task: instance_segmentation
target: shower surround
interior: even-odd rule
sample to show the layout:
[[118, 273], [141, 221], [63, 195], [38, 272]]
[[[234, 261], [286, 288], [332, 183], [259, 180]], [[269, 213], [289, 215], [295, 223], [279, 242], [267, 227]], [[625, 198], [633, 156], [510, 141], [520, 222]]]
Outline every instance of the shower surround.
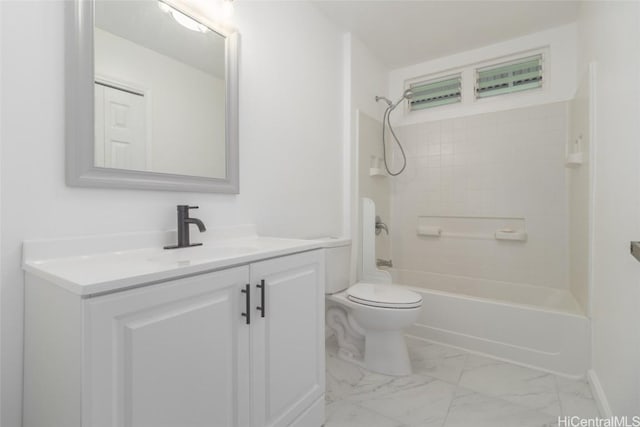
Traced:
[[[583, 299], [575, 297], [570, 253], [577, 248], [570, 233], [572, 218], [569, 210], [576, 207], [571, 197], [575, 171], [565, 168], [566, 148], [576, 108], [570, 101], [398, 127], [397, 132], [409, 158], [406, 172], [394, 178], [371, 177], [366, 173], [367, 161], [379, 154], [381, 124], [360, 114], [360, 191], [375, 196], [377, 210], [385, 214], [390, 210], [390, 235], [376, 240], [377, 256], [389, 255], [395, 267], [389, 270], [394, 281], [422, 294], [424, 303], [419, 319], [408, 332], [415, 337], [462, 348], [563, 375], [582, 378], [587, 370], [590, 329]], [[497, 240], [494, 233], [501, 230], [501, 236], [523, 236], [522, 240]], [[398, 160], [398, 151], [393, 151], [393, 160]], [[418, 227], [428, 235], [418, 234]]]
[[[408, 155], [408, 164], [406, 172], [392, 180], [391, 195], [391, 250], [395, 267], [402, 270], [433, 273], [540, 286], [562, 290], [569, 289], [569, 229], [567, 175], [564, 163], [568, 128], [568, 103], [564, 102], [418, 124], [397, 128]], [[514, 217], [527, 231], [527, 241], [502, 241], [493, 238], [493, 231], [487, 232], [487, 224], [496, 224]], [[426, 218], [432, 224], [442, 223], [443, 237], [417, 236], [418, 217]], [[449, 229], [452, 217], [460, 229]], [[446, 236], [450, 232], [457, 236]]]

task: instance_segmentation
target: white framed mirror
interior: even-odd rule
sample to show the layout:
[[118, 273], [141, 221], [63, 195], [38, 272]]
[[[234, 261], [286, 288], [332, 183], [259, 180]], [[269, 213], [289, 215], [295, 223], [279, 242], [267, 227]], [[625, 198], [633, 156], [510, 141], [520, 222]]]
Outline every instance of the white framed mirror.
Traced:
[[217, 26], [173, 0], [75, 0], [67, 3], [66, 48], [66, 148], [67, 152], [66, 179], [69, 186], [233, 193], [239, 193], [238, 122], [238, 33], [234, 30]]

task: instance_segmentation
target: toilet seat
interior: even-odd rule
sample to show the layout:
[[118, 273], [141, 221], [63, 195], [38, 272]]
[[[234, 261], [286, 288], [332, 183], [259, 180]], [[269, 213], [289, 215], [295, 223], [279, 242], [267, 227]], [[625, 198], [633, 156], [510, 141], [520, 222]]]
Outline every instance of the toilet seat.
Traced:
[[403, 309], [417, 308], [422, 305], [422, 299], [421, 295], [400, 286], [394, 285], [374, 284], [361, 282], [355, 284], [347, 289], [347, 298], [352, 302], [373, 307]]

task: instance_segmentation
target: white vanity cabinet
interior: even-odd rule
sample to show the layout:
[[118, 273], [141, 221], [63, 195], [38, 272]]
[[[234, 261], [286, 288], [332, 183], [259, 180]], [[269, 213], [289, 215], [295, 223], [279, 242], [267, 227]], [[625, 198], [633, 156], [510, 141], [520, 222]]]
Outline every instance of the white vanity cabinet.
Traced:
[[[253, 427], [279, 427], [293, 424], [300, 427], [319, 426], [324, 423], [324, 393], [325, 385], [324, 332], [324, 254], [317, 251], [251, 264], [251, 275], [254, 280], [264, 280], [265, 292], [265, 317], [257, 316], [252, 322], [251, 334], [252, 360], [252, 403]], [[304, 408], [311, 408], [308, 420], [296, 422], [296, 418]], [[261, 304], [261, 298], [256, 301]]]
[[239, 312], [244, 301], [240, 292], [249, 281], [248, 267], [240, 267], [176, 280], [166, 283], [89, 299], [84, 303], [84, 367], [83, 396], [88, 396], [91, 403], [82, 409], [89, 426], [168, 426], [248, 426], [249, 368], [249, 326], [245, 324]]
[[142, 283], [137, 287], [95, 296], [81, 297], [59, 287], [42, 277], [27, 273], [26, 283], [24, 427], [239, 427], [320, 426], [324, 420], [324, 253], [320, 250], [313, 250], [153, 284]]

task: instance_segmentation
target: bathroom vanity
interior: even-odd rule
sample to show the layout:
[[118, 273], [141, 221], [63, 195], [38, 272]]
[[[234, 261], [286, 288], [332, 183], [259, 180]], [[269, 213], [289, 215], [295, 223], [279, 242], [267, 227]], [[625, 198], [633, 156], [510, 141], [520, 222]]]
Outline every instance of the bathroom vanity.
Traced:
[[166, 251], [161, 248], [174, 237], [161, 232], [52, 241], [33, 241], [24, 243], [24, 268], [26, 276], [24, 427], [180, 426], [320, 426], [324, 421], [324, 258], [323, 242], [255, 237], [249, 233], [242, 237], [212, 239], [199, 247]]

